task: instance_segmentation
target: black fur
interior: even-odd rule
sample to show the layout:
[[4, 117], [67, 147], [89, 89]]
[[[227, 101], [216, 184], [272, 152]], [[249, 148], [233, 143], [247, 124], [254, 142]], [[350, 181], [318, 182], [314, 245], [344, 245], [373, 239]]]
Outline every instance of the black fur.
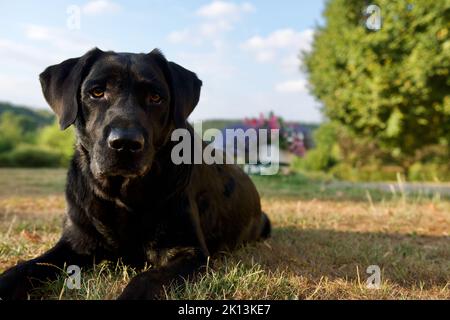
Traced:
[[[231, 249], [243, 243], [269, 237], [270, 223], [266, 215], [261, 212], [259, 195], [250, 179], [235, 165], [175, 165], [171, 160], [171, 151], [176, 142], [171, 142], [170, 135], [175, 128], [186, 128], [192, 133], [187, 118], [199, 101], [201, 82], [195, 74], [167, 60], [158, 50], [147, 54], [137, 54], [106, 52], [94, 49], [81, 58], [71, 59], [46, 69], [40, 77], [45, 98], [58, 116], [62, 129], [74, 123], [77, 134], [76, 150], [68, 172], [66, 191], [67, 208], [62, 237], [54, 248], [40, 257], [17, 265], [0, 276], [0, 298], [5, 299], [24, 299], [31, 288], [42, 280], [54, 278], [59, 268], [72, 264], [87, 268], [95, 261], [120, 259], [125, 263], [138, 268], [150, 263], [152, 268], [132, 279], [119, 299], [152, 299], [159, 297], [163, 285], [194, 275], [203, 269], [209, 256], [221, 250]], [[133, 137], [137, 135], [143, 142], [139, 151], [118, 149], [110, 145], [111, 132], [118, 128]], [[104, 90], [101, 99], [93, 96], [92, 90]]]

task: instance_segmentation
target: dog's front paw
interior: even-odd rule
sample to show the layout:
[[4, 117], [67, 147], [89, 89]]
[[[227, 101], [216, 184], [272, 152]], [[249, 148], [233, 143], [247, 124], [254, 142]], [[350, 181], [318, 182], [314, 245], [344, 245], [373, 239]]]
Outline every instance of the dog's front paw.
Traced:
[[160, 298], [162, 294], [163, 290], [162, 280], [157, 273], [145, 272], [141, 274], [134, 277], [126, 287], [122, 293], [118, 298], [118, 300], [154, 300]]
[[0, 298], [3, 300], [24, 300], [28, 298], [27, 292], [29, 288], [30, 281], [27, 277], [27, 270], [25, 266], [18, 266], [8, 270], [0, 276]]

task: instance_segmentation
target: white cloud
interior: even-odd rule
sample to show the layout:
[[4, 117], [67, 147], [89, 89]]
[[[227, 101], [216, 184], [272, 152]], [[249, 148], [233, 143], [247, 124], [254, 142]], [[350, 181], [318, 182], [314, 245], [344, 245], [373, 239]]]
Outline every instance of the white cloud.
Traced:
[[221, 34], [232, 29], [232, 25], [225, 21], [213, 22], [215, 23], [206, 22], [194, 28], [188, 28], [171, 32], [167, 37], [167, 39], [170, 43], [177, 44], [183, 44], [200, 45], [209, 42], [213, 43], [217, 42]]
[[233, 29], [232, 23], [226, 20], [219, 20], [215, 22], [207, 22], [200, 25], [199, 30], [201, 35], [207, 37], [213, 37], [223, 32], [225, 32]]
[[214, 50], [216, 51], [200, 53], [184, 52], [179, 53], [176, 58], [177, 62], [189, 69], [195, 71], [203, 81], [213, 86], [217, 85], [219, 89], [224, 80], [228, 81], [237, 74], [238, 68], [226, 59], [227, 53], [219, 50]]
[[300, 66], [302, 62], [300, 58], [300, 56], [299, 52], [292, 53], [288, 54], [280, 60], [280, 64], [282, 69], [285, 73], [296, 73], [300, 70]]
[[170, 43], [177, 44], [181, 44], [183, 43], [193, 45], [200, 45], [206, 42], [210, 42], [215, 47], [222, 42], [218, 35], [226, 31], [230, 30], [231, 26], [229, 24], [219, 23], [204, 23], [193, 29], [190, 28], [174, 31], [168, 34], [167, 39]]
[[15, 42], [10, 40], [4, 39], [0, 39], [0, 60], [7, 64], [10, 62], [16, 63], [20, 61], [22, 66], [27, 66], [40, 67], [49, 63], [56, 58], [54, 54], [40, 48]]
[[29, 106], [40, 107], [47, 105], [43, 97], [41, 91], [41, 87], [37, 75], [31, 77], [28, 75], [21, 76], [14, 74], [2, 74], [0, 77], [0, 96], [2, 100], [11, 101], [15, 103]]
[[[214, 1], [196, 10], [197, 22], [187, 28], [172, 32], [168, 36], [168, 41], [177, 44], [183, 43], [193, 45], [212, 45], [214, 49], [209, 52], [186, 52], [180, 53], [173, 59], [197, 73], [204, 83], [199, 107], [195, 109], [190, 119], [195, 120], [210, 118], [244, 117], [272, 110], [288, 119], [296, 119], [311, 120], [318, 117], [319, 111], [313, 104], [313, 99], [308, 95], [306, 79], [298, 78], [300, 61], [298, 57], [300, 50], [310, 50], [313, 31], [309, 29], [302, 31], [291, 29], [284, 29], [276, 30], [264, 36], [253, 36], [240, 46], [259, 62], [279, 66], [279, 71], [289, 74], [288, 79], [278, 78], [279, 83], [267, 83], [267, 90], [238, 92], [234, 89], [233, 84], [242, 80], [240, 70], [230, 57], [229, 53], [234, 44], [229, 44], [225, 35], [236, 27], [238, 23], [244, 20], [244, 16], [255, 9], [251, 4], [220, 1]], [[211, 115], [210, 106], [214, 106], [214, 116]]]
[[[273, 31], [265, 36], [254, 36], [250, 38], [241, 45], [242, 50], [249, 52], [254, 57], [257, 62], [261, 63], [276, 64], [282, 73], [290, 75], [299, 75], [301, 62], [299, 55], [301, 51], [310, 51], [313, 37], [313, 29], [307, 29], [300, 32], [290, 28]], [[274, 91], [281, 96], [288, 96], [294, 93], [308, 94], [306, 79], [291, 80], [287, 79], [274, 85]]]
[[25, 31], [25, 35], [29, 38], [35, 40], [49, 40], [51, 37], [50, 33], [50, 29], [46, 27], [37, 25], [27, 25]]
[[246, 2], [239, 4], [220, 0], [218, 1], [214, 1], [199, 8], [196, 12], [196, 14], [200, 19], [199, 23], [191, 27], [181, 30], [177, 30], [170, 33], [167, 38], [169, 42], [177, 44], [186, 43], [196, 45], [202, 44], [209, 41], [214, 42], [223, 34], [232, 30], [237, 22], [240, 21], [243, 15], [251, 12], [255, 9], [252, 4]]
[[218, 0], [210, 3], [201, 7], [197, 11], [197, 15], [207, 18], [211, 19], [215, 19], [219, 18], [221, 19], [226, 18], [231, 19], [235, 19], [239, 18], [242, 14], [254, 11], [254, 6], [247, 2], [241, 4], [237, 4], [232, 2]]
[[80, 56], [93, 47], [93, 43], [80, 35], [79, 31], [73, 31], [63, 28], [56, 28], [32, 24], [28, 24], [23, 27], [23, 34], [24, 38], [20, 42], [16, 39], [0, 39], [0, 60], [4, 63], [0, 77], [0, 99], [22, 104], [34, 106], [45, 106], [46, 104], [41, 92], [38, 76], [47, 66], [55, 64], [69, 58]]
[[234, 87], [230, 88], [224, 84], [216, 90], [212, 87], [208, 87], [208, 82], [204, 82], [205, 86], [202, 90], [202, 92], [199, 104], [194, 110], [190, 118], [194, 121], [210, 119], [243, 119], [247, 117], [256, 117], [262, 112], [266, 114], [271, 111], [289, 121], [294, 120], [298, 121], [313, 122], [321, 121], [322, 117], [320, 111], [320, 107], [313, 97], [307, 93], [301, 92], [293, 94], [280, 93], [273, 90], [251, 90], [237, 91]]
[[307, 84], [306, 80], [302, 79], [297, 79], [299, 80], [293, 80], [282, 82], [276, 85], [275, 88], [276, 91], [282, 93], [290, 93], [307, 92], [307, 87], [306, 89]]
[[181, 43], [190, 41], [192, 38], [190, 29], [184, 29], [182, 30], [174, 31], [169, 34], [167, 38], [169, 42], [177, 44], [177, 43]]
[[300, 51], [310, 51], [313, 37], [313, 29], [307, 29], [303, 31], [297, 31], [289, 28], [276, 30], [264, 37], [260, 36], [256, 36], [252, 37], [243, 43], [241, 47], [252, 54], [258, 62], [264, 63], [266, 62], [281, 61], [281, 66], [286, 69], [290, 70], [291, 69], [297, 71], [300, 62], [298, 58]]
[[97, 15], [105, 13], [115, 13], [120, 11], [122, 7], [118, 4], [108, 0], [94, 0], [89, 2], [82, 7], [82, 11], [84, 14], [91, 15]]
[[265, 37], [255, 36], [249, 39], [244, 43], [244, 47], [250, 50], [275, 49], [283, 49], [288, 48], [294, 46], [299, 47], [302, 49], [308, 50], [310, 47], [313, 33], [313, 29], [307, 29], [303, 31], [297, 31], [287, 28], [289, 29], [282, 29], [274, 31]]
[[77, 55], [82, 54], [95, 46], [94, 43], [80, 36], [79, 33], [62, 28], [55, 28], [39, 25], [30, 24], [25, 26], [24, 32], [26, 37], [31, 40], [42, 42], [46, 42], [47, 48], [53, 47], [60, 55], [65, 56], [72, 54]]

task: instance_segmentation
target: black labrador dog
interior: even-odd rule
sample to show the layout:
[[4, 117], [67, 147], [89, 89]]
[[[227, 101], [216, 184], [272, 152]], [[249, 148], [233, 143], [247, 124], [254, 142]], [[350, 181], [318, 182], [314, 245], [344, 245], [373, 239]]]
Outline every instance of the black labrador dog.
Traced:
[[41, 281], [54, 278], [63, 266], [74, 265], [86, 268], [101, 260], [122, 261], [129, 266], [140, 267], [150, 263], [151, 268], [134, 277], [118, 299], [154, 299], [160, 296], [164, 285], [194, 276], [204, 268], [210, 255], [223, 250], [230, 250], [243, 243], [268, 237], [270, 233], [270, 221], [261, 210], [259, 194], [249, 177], [235, 165], [172, 163], [171, 152], [175, 143], [170, 136], [175, 129], [182, 128], [193, 134], [193, 130], [186, 120], [198, 102], [202, 83], [194, 73], [166, 59], [157, 48], [148, 54], [105, 52], [95, 48], [84, 55], [47, 68], [40, 76], [43, 93], [47, 101], [58, 117], [62, 130], [74, 124], [77, 138], [75, 153], [68, 172], [66, 191], [67, 210], [61, 238], [51, 250], [32, 260], [21, 263], [0, 275], [0, 299], [25, 299], [30, 290]]

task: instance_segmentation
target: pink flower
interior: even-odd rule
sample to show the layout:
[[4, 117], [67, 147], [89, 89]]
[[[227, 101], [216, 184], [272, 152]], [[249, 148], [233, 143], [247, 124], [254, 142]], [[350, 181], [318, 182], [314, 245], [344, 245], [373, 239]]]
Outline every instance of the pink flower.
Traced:
[[268, 125], [270, 129], [279, 129], [280, 127], [278, 118], [274, 115], [272, 114], [268, 121]]
[[258, 127], [263, 127], [265, 123], [265, 118], [263, 113], [260, 113], [259, 118], [256, 122]]

